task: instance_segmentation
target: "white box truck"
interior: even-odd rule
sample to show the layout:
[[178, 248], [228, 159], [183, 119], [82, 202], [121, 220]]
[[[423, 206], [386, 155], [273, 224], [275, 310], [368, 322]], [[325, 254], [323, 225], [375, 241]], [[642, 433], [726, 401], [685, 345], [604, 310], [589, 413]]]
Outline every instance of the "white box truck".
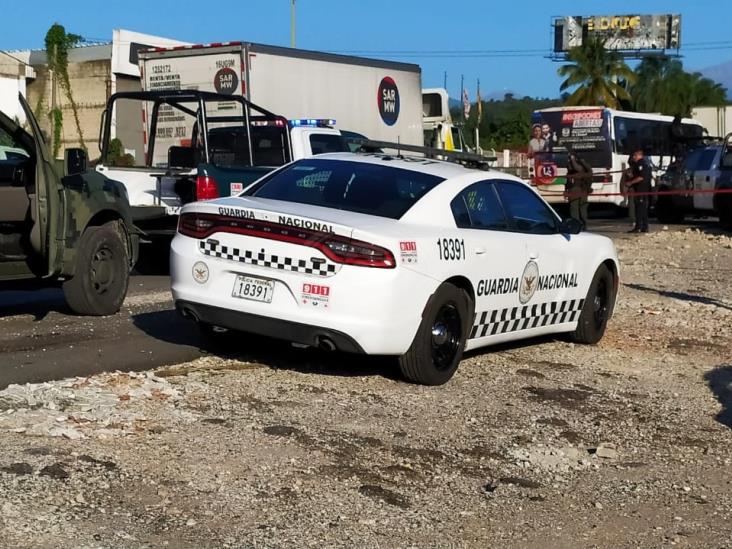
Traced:
[[335, 119], [335, 125], [347, 135], [351, 132], [376, 140], [423, 146], [421, 70], [418, 65], [243, 42], [230, 42], [195, 46], [157, 48], [139, 53], [144, 91], [177, 89], [206, 91], [243, 96], [250, 101], [291, 120]]

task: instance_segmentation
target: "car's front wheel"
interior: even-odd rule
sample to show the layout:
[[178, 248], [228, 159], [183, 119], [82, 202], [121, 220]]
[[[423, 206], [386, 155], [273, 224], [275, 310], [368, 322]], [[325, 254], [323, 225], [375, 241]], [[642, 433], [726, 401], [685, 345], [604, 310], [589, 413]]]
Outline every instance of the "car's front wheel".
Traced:
[[125, 298], [128, 286], [130, 269], [128, 249], [118, 222], [114, 221], [97, 227], [88, 227], [81, 238], [76, 252], [74, 276], [65, 282], [63, 287], [66, 300], [73, 311], [81, 315], [102, 316], [114, 314], [119, 311]]
[[586, 297], [579, 319], [577, 327], [571, 335], [572, 340], [579, 343], [595, 344], [603, 337], [615, 303], [615, 281], [613, 275], [605, 264], [599, 267], [594, 276]]
[[465, 291], [450, 283], [444, 283], [438, 288], [425, 309], [422, 320], [415, 337], [408, 351], [398, 359], [403, 377], [413, 382], [428, 385], [440, 385], [446, 383], [454, 374], [461, 359], [472, 320], [472, 302]]

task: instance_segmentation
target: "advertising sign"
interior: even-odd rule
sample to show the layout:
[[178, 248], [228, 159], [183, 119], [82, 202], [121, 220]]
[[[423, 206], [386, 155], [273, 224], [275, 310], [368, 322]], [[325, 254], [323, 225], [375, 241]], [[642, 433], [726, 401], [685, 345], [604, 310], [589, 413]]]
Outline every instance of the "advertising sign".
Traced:
[[572, 151], [594, 168], [609, 168], [611, 163], [611, 142], [609, 128], [609, 117], [603, 109], [573, 109], [539, 112], [534, 113], [532, 119], [532, 132], [528, 145], [528, 156], [534, 159], [535, 171], [534, 179], [537, 183], [545, 185], [555, 183], [560, 173], [559, 168], [566, 168], [568, 152]]
[[593, 16], [570, 16], [554, 19], [554, 53], [562, 53], [579, 46], [590, 36], [597, 37], [605, 41], [606, 48], [610, 50], [627, 51], [679, 49], [681, 45], [681, 15], [644, 15], [632, 14], [630, 15]]

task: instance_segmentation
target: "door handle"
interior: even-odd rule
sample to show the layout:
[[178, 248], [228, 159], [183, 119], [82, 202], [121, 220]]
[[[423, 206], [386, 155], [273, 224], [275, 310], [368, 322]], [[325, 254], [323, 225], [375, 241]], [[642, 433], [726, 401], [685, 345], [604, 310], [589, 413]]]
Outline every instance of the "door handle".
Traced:
[[478, 255], [482, 255], [486, 253], [486, 249], [482, 247], [478, 247], [475, 249], [475, 253]]

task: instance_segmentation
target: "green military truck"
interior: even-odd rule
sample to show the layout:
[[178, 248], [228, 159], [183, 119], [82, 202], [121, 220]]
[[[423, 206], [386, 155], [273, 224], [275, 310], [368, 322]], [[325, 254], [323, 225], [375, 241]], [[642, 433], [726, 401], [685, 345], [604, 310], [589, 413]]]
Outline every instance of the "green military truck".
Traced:
[[46, 145], [38, 124], [24, 98], [19, 96], [29, 127], [27, 131], [16, 121], [0, 112], [0, 290], [22, 279], [37, 279], [53, 283], [61, 282], [68, 305], [78, 314], [99, 316], [113, 314], [119, 310], [126, 295], [130, 271], [137, 258], [139, 235], [132, 222], [126, 191], [122, 185], [89, 168], [86, 153], [83, 149], [66, 149], [62, 175]]

